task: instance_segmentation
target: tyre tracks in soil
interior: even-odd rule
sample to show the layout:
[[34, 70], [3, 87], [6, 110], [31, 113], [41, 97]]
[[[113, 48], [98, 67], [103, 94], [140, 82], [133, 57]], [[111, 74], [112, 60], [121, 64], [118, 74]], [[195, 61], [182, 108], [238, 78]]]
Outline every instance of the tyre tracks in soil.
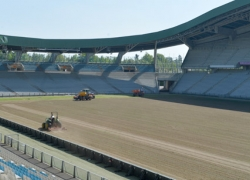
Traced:
[[[221, 166], [241, 171], [250, 174], [250, 163], [244, 162], [237, 160], [228, 158], [205, 152], [174, 144], [146, 137], [140, 136], [133, 134], [116, 130], [109, 128], [92, 124], [68, 117], [64, 116], [60, 116], [60, 121], [70, 123], [75, 125], [108, 133], [112, 135], [118, 136], [126, 139], [132, 141], [146, 145], [155, 148], [166, 151], [171, 152], [196, 159], [204, 161]], [[47, 116], [48, 114], [44, 112], [19, 106], [14, 104], [5, 104], [1, 106], [3, 106], [23, 111], [35, 114], [38, 114], [42, 116]]]

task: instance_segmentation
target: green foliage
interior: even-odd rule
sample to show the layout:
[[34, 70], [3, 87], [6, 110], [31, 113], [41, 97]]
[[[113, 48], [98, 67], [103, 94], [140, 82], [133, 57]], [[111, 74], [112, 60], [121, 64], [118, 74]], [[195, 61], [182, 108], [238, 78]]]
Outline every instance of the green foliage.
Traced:
[[163, 55], [159, 54], [157, 54], [157, 61], [156, 65], [157, 63], [158, 72], [163, 73], [174, 73], [179, 72], [181, 71], [182, 57], [180, 55], [175, 59], [174, 59], [171, 57], [164, 57]]

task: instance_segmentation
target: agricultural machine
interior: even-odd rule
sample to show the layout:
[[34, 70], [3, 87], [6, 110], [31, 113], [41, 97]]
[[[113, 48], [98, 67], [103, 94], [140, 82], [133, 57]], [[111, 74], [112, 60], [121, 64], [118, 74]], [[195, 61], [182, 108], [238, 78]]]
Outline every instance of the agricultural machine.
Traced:
[[42, 123], [42, 129], [45, 130], [49, 130], [49, 131], [54, 129], [58, 129], [62, 127], [61, 122], [59, 120], [58, 116], [58, 112], [51, 112], [51, 116], [50, 117], [45, 119], [45, 122]]
[[73, 97], [74, 100], [88, 100], [95, 99], [95, 94], [88, 89], [83, 89], [83, 90], [78, 93], [78, 94]]
[[142, 97], [144, 96], [144, 91], [141, 89], [134, 89], [133, 91], [132, 89], [133, 95], [133, 96], [137, 96]]

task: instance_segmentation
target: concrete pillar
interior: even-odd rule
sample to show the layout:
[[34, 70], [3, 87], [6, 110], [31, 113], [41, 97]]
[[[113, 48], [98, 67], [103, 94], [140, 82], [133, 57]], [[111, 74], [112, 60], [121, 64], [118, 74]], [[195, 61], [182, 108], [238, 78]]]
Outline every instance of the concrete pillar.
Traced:
[[52, 53], [50, 58], [49, 61], [49, 62], [54, 63], [56, 60], [57, 56], [61, 54], [62, 53]]
[[155, 72], [158, 72], [158, 68], [157, 57], [157, 41], [155, 42], [154, 55], [154, 60]]
[[16, 63], [20, 61], [20, 59], [21, 61], [22, 51], [15, 51], [15, 55], [16, 53], [15, 57], [15, 61]]
[[117, 56], [115, 64], [121, 64], [121, 62], [122, 58], [125, 53], [126, 52], [119, 52], [118, 56]]
[[90, 57], [94, 55], [94, 53], [87, 53], [85, 57], [85, 63], [88, 64], [89, 62]]

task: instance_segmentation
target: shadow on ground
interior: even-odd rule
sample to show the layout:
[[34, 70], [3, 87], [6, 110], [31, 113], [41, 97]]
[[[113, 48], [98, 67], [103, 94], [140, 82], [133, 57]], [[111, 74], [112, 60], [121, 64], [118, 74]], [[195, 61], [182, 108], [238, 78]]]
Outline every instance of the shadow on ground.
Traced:
[[162, 93], [160, 94], [155, 95], [151, 95], [149, 94], [144, 96], [143, 98], [146, 98], [156, 100], [169, 102], [173, 103], [177, 103], [190, 105], [206, 107], [218, 109], [230, 110], [231, 111], [250, 112], [250, 100], [237, 99], [225, 98], [214, 97], [200, 96], [188, 95], [170, 94], [166, 93]]

